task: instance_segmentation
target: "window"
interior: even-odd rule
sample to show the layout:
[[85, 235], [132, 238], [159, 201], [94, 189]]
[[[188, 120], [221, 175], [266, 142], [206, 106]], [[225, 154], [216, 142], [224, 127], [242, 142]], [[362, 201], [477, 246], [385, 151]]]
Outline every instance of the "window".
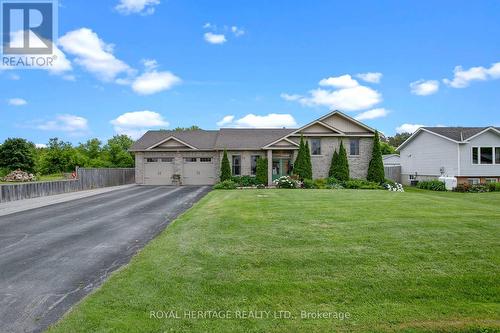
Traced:
[[497, 181], [497, 178], [487, 178], [485, 179], [487, 184], [490, 183], [497, 183], [498, 179]]
[[148, 163], [153, 163], [158, 162], [158, 158], [147, 158], [146, 161]]
[[174, 162], [173, 161], [173, 157], [163, 157], [165, 158], [161, 158], [161, 162], [170, 163]]
[[312, 139], [310, 140], [311, 144], [311, 154], [314, 155], [321, 155], [321, 139]]
[[481, 147], [480, 150], [480, 164], [493, 164], [493, 148], [491, 147]]
[[500, 147], [496, 147], [495, 150], [495, 164], [500, 164]]
[[471, 185], [476, 185], [480, 184], [480, 179], [478, 178], [468, 178], [468, 183]]
[[209, 163], [211, 163], [212, 162], [212, 158], [208, 157], [201, 157], [200, 160], [200, 162]]
[[257, 167], [257, 160], [261, 157], [258, 155], [252, 155], [251, 158], [251, 175], [256, 175]]
[[359, 139], [351, 139], [350, 142], [350, 155], [359, 155], [359, 143], [360, 145]]
[[479, 163], [478, 160], [479, 162], [478, 155], [479, 157], [478, 151], [478, 147], [473, 147], [472, 150], [472, 162], [473, 164], [477, 164]]
[[408, 176], [409, 180], [416, 180], [416, 175], [411, 174]]
[[241, 175], [241, 156], [239, 155], [233, 155], [232, 158], [232, 173], [234, 176], [238, 176]]
[[195, 157], [185, 157], [184, 160], [184, 162], [190, 163], [191, 162], [197, 162], [197, 158]]

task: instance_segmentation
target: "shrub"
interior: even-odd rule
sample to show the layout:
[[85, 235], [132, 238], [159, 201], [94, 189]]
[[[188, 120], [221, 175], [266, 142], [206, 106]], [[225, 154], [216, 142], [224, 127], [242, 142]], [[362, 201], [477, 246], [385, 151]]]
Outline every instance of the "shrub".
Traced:
[[308, 189], [313, 189], [317, 188], [315, 186], [315, 182], [313, 180], [309, 179], [304, 179], [303, 184], [303, 188]]
[[314, 184], [315, 188], [320, 189], [325, 189], [327, 184], [327, 180], [322, 178], [317, 178], [319, 179], [314, 180]]
[[396, 186], [397, 183], [394, 181], [390, 179], [388, 179], [386, 178], [383, 183], [382, 185], [385, 185]]
[[343, 186], [348, 189], [382, 189], [382, 187], [377, 183], [361, 179], [353, 179], [343, 182]]
[[435, 191], [446, 191], [445, 185], [444, 182], [437, 180], [431, 180], [429, 181], [421, 181], [417, 184], [417, 188]]
[[460, 183], [462, 184], [458, 184], [454, 191], [459, 192], [469, 192], [471, 185], [467, 183]]
[[496, 192], [500, 191], [500, 183], [498, 182], [493, 182], [488, 184], [488, 188], [490, 192]]
[[230, 179], [237, 184], [237, 186], [243, 187], [247, 187], [259, 185], [256, 179], [256, 177], [248, 176], [235, 176]]
[[214, 187], [213, 188], [217, 190], [229, 190], [236, 189], [237, 187], [236, 183], [234, 181], [230, 180], [226, 180], [214, 185]]
[[273, 181], [273, 182], [277, 188], [289, 189], [293, 189], [297, 188], [299, 183], [295, 180], [288, 176], [283, 176], [279, 178]]
[[367, 177], [367, 180], [378, 183], [383, 183], [385, 179], [385, 176], [383, 163], [382, 156], [380, 148], [380, 143], [378, 131], [376, 131], [374, 136], [373, 145], [372, 156], [369, 165]]
[[349, 180], [349, 167], [346, 150], [343, 144], [343, 141], [341, 141], [338, 156], [336, 159], [336, 165], [331, 165], [332, 173], [330, 176], [342, 181], [345, 181]]
[[268, 184], [268, 160], [265, 158], [259, 158], [257, 159], [256, 172], [256, 180], [257, 184], [261, 184], [266, 185]]
[[293, 173], [298, 176], [300, 180], [308, 179], [312, 179], [312, 167], [310, 157], [309, 145], [304, 140], [302, 136], [301, 137], [298, 154], [294, 164]]
[[230, 180], [232, 175], [231, 169], [226, 149], [224, 151], [223, 158], [221, 164], [221, 169], [220, 178], [221, 182], [228, 180]]
[[388, 184], [390, 183], [386, 183], [382, 186], [389, 191], [398, 192], [404, 192], [404, 189], [402, 184], [398, 183], [394, 183], [394, 185]]
[[338, 164], [338, 153], [336, 149], [335, 150], [332, 156], [330, 169], [329, 170], [329, 177], [334, 177], [336, 168]]

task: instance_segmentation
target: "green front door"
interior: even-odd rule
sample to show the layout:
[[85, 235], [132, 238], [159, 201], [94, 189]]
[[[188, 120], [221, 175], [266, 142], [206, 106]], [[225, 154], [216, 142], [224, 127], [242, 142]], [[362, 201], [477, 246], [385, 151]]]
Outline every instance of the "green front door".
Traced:
[[286, 176], [290, 175], [291, 169], [291, 160], [288, 158], [273, 158], [272, 167], [272, 180], [278, 179], [278, 178], [282, 176]]

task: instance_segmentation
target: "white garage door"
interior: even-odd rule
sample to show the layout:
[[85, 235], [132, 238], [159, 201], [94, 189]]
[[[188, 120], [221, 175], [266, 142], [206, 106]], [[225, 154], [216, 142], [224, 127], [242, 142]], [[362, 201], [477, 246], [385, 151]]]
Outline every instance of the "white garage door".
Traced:
[[183, 159], [183, 185], [210, 185], [215, 184], [215, 168], [214, 159], [210, 157], [187, 157]]
[[145, 172], [144, 179], [146, 185], [172, 185], [172, 177], [174, 170], [174, 162], [172, 157], [168, 157], [164, 158], [145, 158], [144, 163], [144, 168]]

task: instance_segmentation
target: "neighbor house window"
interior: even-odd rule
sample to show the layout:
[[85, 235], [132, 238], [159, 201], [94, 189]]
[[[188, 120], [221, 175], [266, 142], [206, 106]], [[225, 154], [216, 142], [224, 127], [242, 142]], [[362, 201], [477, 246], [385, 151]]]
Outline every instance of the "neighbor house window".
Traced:
[[480, 163], [483, 164], [493, 164], [493, 148], [491, 147], [481, 147], [480, 150]]
[[468, 178], [468, 183], [471, 185], [476, 185], [480, 184], [480, 179], [478, 178]]
[[310, 140], [311, 144], [311, 154], [314, 155], [321, 155], [321, 139], [312, 139]]
[[497, 183], [498, 179], [497, 181], [497, 178], [486, 178], [486, 183]]
[[360, 145], [359, 139], [351, 139], [350, 142], [350, 155], [359, 155], [359, 143]]
[[257, 160], [261, 157], [258, 155], [252, 155], [251, 158], [251, 175], [256, 175], [257, 169]]
[[188, 163], [193, 162], [197, 162], [197, 158], [195, 157], [186, 157], [185, 156], [184, 161]]
[[158, 158], [147, 158], [146, 161], [148, 163], [153, 163], [158, 162]]
[[201, 157], [200, 160], [200, 162], [210, 163], [212, 162], [212, 158], [208, 157]]
[[238, 176], [241, 175], [241, 156], [239, 155], [233, 155], [232, 158], [232, 173], [234, 176]]
[[478, 164], [479, 158], [478, 147], [473, 147], [472, 150], [472, 163], [474, 164]]
[[495, 150], [495, 164], [500, 164], [500, 147], [496, 147]]
[[500, 147], [472, 147], [472, 164], [482, 164], [487, 165], [496, 164], [500, 164]]

